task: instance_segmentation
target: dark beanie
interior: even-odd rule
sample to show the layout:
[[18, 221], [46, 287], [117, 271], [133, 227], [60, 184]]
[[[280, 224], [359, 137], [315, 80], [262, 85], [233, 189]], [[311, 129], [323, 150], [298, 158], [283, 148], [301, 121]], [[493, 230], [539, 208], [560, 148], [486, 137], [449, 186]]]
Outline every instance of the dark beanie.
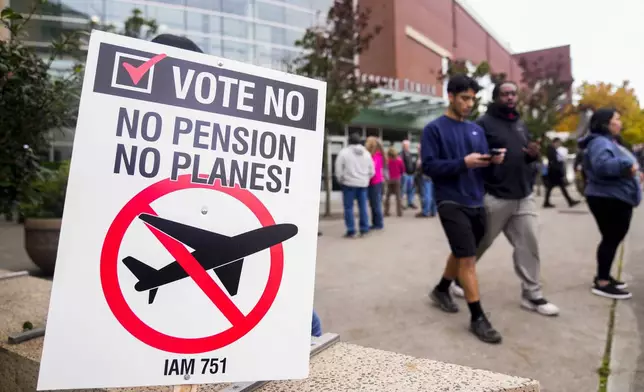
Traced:
[[605, 134], [609, 133], [608, 129], [608, 125], [615, 114], [616, 110], [612, 108], [600, 108], [594, 112], [590, 120], [590, 124], [589, 128], [592, 133]]
[[170, 34], [160, 34], [153, 39], [152, 42], [187, 50], [203, 53], [203, 51], [192, 41], [188, 38]]

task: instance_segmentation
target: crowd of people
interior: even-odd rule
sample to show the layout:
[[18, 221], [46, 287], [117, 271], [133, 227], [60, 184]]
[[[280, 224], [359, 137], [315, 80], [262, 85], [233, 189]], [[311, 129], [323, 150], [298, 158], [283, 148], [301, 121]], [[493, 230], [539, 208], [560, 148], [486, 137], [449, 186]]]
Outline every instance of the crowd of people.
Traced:
[[[350, 135], [349, 146], [339, 153], [335, 175], [342, 186], [347, 237], [354, 237], [356, 233], [353, 220], [354, 200], [358, 200], [360, 221], [359, 233], [363, 235], [374, 229], [382, 229], [382, 185], [386, 183], [385, 216], [389, 213], [390, 195], [395, 196], [397, 214], [401, 216], [403, 207], [416, 208], [413, 201], [415, 187], [421, 195], [422, 210], [417, 217], [438, 216], [450, 248], [443, 274], [428, 296], [445, 312], [454, 313], [460, 310], [452, 296], [465, 297], [470, 314], [470, 332], [486, 343], [500, 343], [503, 339], [483, 311], [476, 273], [476, 264], [502, 231], [512, 246], [515, 271], [521, 282], [520, 306], [545, 316], [557, 316], [561, 309], [545, 298], [540, 281], [540, 260], [537, 230], [537, 205], [533, 192], [538, 163], [541, 159], [540, 141], [533, 141], [517, 110], [518, 85], [508, 80], [496, 85], [486, 112], [475, 121], [467, 121], [480, 88], [475, 80], [465, 75], [457, 75], [450, 78], [448, 85], [449, 106], [444, 114], [427, 124], [422, 133], [419, 158], [415, 160], [409, 149], [409, 142], [405, 141], [400, 155], [393, 147], [385, 153], [381, 142], [375, 137], [368, 137], [363, 147], [359, 135]], [[626, 283], [618, 280], [610, 274], [616, 251], [628, 230], [633, 210], [641, 201], [641, 173], [637, 157], [624, 146], [619, 137], [621, 126], [619, 113], [612, 109], [598, 109], [592, 117], [588, 135], [579, 140], [580, 158], [574, 165], [584, 174], [583, 193], [601, 234], [596, 256], [597, 272], [591, 283], [591, 292], [600, 296], [616, 299], [630, 298]], [[541, 174], [547, 188], [543, 208], [555, 207], [550, 201], [551, 189], [559, 187], [570, 207], [580, 204], [566, 192], [565, 154], [561, 152], [561, 140], [555, 139], [547, 148], [548, 163]], [[371, 208], [371, 223], [366, 209], [367, 197]]]
[[[545, 298], [540, 282], [540, 261], [537, 234], [537, 205], [532, 191], [535, 184], [535, 164], [540, 160], [540, 144], [532, 139], [516, 108], [519, 87], [509, 80], [495, 85], [486, 113], [474, 122], [467, 121], [480, 88], [475, 80], [465, 75], [454, 75], [448, 82], [449, 105], [445, 114], [427, 124], [422, 133], [419, 159], [413, 157], [406, 140], [400, 153], [393, 147], [386, 152], [379, 138], [369, 137], [363, 145], [358, 134], [350, 135], [349, 145], [340, 152], [336, 161], [335, 177], [342, 184], [347, 238], [356, 236], [353, 210], [356, 199], [359, 207], [359, 235], [384, 228], [384, 216], [389, 215], [390, 197], [394, 195], [397, 216], [401, 216], [403, 207], [414, 208], [414, 188], [419, 192], [422, 208], [417, 217], [438, 216], [450, 248], [443, 274], [428, 296], [444, 311], [454, 313], [460, 311], [452, 296], [465, 297], [470, 314], [470, 332], [486, 343], [500, 343], [503, 339], [483, 312], [476, 273], [476, 263], [502, 231], [513, 248], [513, 260], [516, 273], [521, 281], [521, 306], [546, 316], [559, 315], [559, 308]], [[591, 293], [613, 299], [630, 299], [626, 283], [613, 277], [611, 271], [617, 248], [628, 232], [634, 208], [641, 203], [644, 176], [641, 169], [644, 148], [637, 146], [633, 152], [627, 148], [620, 137], [622, 125], [619, 111], [603, 107], [593, 113], [587, 134], [577, 142], [580, 150], [574, 166], [582, 178], [582, 191], [601, 235], [596, 254], [596, 273], [591, 285]], [[565, 191], [563, 154], [559, 153], [560, 141], [555, 139], [547, 149], [548, 164], [543, 175], [546, 187], [545, 207], [553, 207], [549, 199], [552, 187], [560, 187], [570, 206], [578, 205]], [[200, 52], [200, 48], [186, 38], [163, 34], [155, 37], [154, 42]], [[320, 336], [323, 330], [317, 313], [313, 311], [311, 336]], [[367, 211], [367, 200], [370, 206], [371, 218]]]

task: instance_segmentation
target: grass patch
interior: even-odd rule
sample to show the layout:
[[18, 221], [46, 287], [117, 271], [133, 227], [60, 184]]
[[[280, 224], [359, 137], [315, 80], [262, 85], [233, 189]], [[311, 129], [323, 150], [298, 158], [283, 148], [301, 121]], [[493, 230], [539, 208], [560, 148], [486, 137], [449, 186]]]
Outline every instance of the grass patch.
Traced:
[[[604, 353], [601, 366], [597, 371], [599, 375], [599, 385], [598, 392], [607, 392], [607, 388], [608, 378], [610, 374], [610, 369], [611, 353], [614, 329], [615, 317], [615, 312], [617, 304], [617, 300], [613, 300], [610, 309], [609, 313], [608, 330]], [[624, 250], [624, 244], [622, 244], [619, 251], [617, 279], [620, 279], [622, 271]]]

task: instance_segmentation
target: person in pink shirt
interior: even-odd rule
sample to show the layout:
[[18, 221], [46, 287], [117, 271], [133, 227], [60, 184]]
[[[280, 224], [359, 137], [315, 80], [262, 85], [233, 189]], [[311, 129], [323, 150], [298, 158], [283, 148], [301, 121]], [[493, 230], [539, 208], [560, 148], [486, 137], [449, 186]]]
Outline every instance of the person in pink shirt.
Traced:
[[372, 156], [375, 168], [375, 173], [372, 177], [368, 189], [368, 197], [372, 215], [372, 222], [371, 229], [379, 230], [384, 228], [384, 223], [382, 207], [383, 185], [384, 178], [383, 173], [383, 167], [388, 163], [384, 153], [383, 145], [377, 137], [371, 136], [366, 139], [365, 146]]
[[405, 170], [405, 166], [402, 159], [398, 156], [398, 152], [392, 145], [387, 152], [389, 178], [387, 182], [387, 187], [385, 199], [385, 216], [389, 216], [390, 202], [390, 197], [392, 194], [395, 196], [397, 217], [402, 216], [401, 183], [401, 179]]

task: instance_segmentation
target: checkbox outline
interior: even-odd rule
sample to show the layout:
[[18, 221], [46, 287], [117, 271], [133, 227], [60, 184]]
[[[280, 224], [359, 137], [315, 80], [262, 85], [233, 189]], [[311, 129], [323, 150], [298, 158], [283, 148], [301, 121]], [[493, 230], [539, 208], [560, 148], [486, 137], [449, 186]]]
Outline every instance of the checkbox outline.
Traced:
[[151, 67], [147, 74], [148, 76], [147, 87], [140, 87], [121, 84], [117, 82], [118, 73], [122, 58], [135, 60], [139, 60], [145, 62], [149, 60], [155, 56], [149, 57], [144, 57], [122, 52], [115, 52], [115, 58], [112, 78], [111, 83], [111, 87], [126, 90], [151, 94], [152, 88], [152, 84], [154, 73], [155, 65]]

